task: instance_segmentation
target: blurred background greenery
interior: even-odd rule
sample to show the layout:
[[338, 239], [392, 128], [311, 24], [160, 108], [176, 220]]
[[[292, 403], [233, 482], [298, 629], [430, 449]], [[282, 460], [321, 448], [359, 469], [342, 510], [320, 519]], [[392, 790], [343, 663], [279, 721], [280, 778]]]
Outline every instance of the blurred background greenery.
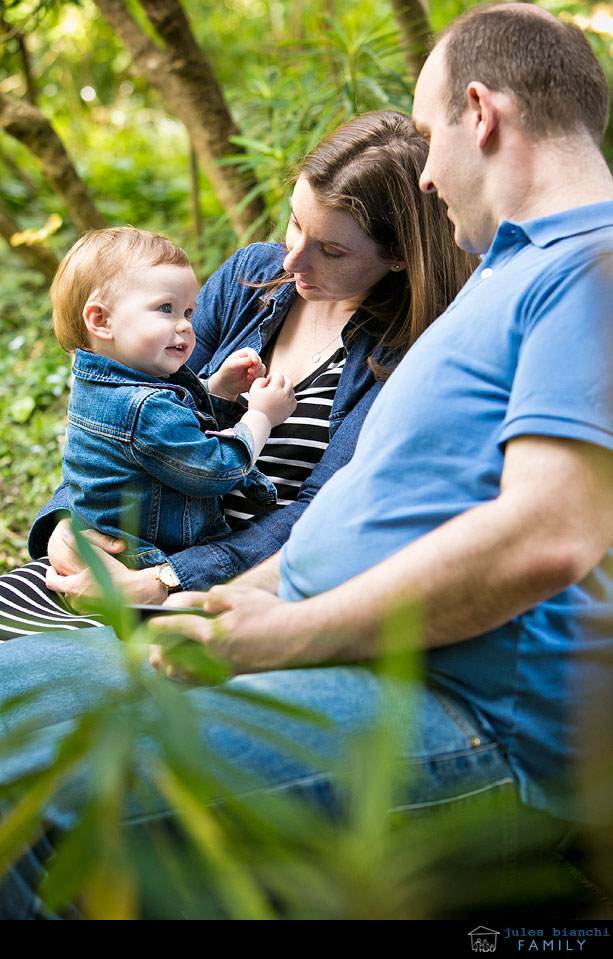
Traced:
[[[413, 84], [428, 33], [436, 31], [470, 4], [462, 0], [431, 0], [428, 9], [417, 0], [222, 0], [211, 4], [173, 0], [0, 0], [0, 440], [0, 571], [26, 560], [26, 535], [33, 517], [59, 481], [71, 361], [56, 346], [51, 330], [47, 287], [55, 265], [87, 225], [128, 223], [165, 232], [190, 252], [201, 281], [232, 251], [253, 237], [283, 237], [292, 165], [330, 129], [356, 113], [383, 107], [411, 111]], [[577, 20], [586, 31], [612, 82], [613, 4], [550, 1], [542, 5]], [[207, 158], [207, 140], [221, 110], [226, 122]], [[613, 157], [613, 135], [609, 129], [605, 144], [609, 158]]]

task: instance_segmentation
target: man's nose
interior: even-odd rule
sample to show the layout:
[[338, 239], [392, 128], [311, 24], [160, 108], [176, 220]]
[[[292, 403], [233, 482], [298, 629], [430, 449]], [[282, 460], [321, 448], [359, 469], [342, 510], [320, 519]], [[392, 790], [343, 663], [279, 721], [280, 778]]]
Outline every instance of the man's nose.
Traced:
[[427, 161], [420, 176], [419, 183], [420, 189], [425, 193], [431, 193], [436, 192], [436, 188], [430, 174], [428, 162]]
[[435, 186], [429, 174], [427, 167], [422, 171], [419, 181], [420, 188], [425, 194], [437, 192]]

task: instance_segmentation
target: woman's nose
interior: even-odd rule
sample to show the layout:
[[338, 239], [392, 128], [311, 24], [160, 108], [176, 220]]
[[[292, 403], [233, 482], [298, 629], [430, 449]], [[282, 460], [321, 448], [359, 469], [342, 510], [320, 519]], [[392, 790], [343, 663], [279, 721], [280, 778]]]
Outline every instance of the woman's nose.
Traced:
[[298, 273], [303, 271], [306, 264], [306, 253], [304, 244], [300, 242], [296, 242], [289, 251], [283, 263], [284, 270], [288, 273]]

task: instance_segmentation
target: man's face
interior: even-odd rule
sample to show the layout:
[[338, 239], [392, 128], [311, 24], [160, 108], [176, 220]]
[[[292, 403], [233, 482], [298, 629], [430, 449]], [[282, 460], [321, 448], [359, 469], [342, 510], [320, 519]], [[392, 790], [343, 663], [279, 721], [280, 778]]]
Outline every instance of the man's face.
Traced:
[[429, 143], [429, 155], [420, 179], [420, 187], [425, 192], [437, 192], [448, 208], [448, 215], [455, 227], [455, 240], [460, 247], [470, 252], [483, 253], [488, 249], [493, 237], [490, 219], [483, 197], [483, 172], [478, 165], [481, 157], [471, 125], [474, 121], [473, 111], [467, 107], [459, 123], [451, 123], [448, 118], [446, 104], [446, 67], [443, 41], [433, 51], [424, 65], [417, 82], [414, 99], [413, 118], [416, 128]]

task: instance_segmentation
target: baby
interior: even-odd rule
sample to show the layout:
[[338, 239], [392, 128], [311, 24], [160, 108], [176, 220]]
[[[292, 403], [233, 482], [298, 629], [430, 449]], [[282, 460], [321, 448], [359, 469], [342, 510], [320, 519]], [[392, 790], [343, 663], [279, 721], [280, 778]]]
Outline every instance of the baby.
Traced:
[[[168, 555], [228, 533], [219, 497], [235, 487], [245, 487], [263, 503], [275, 503], [275, 486], [252, 467], [274, 426], [284, 421], [297, 406], [291, 383], [279, 373], [268, 377], [257, 353], [249, 348], [230, 355], [205, 384], [185, 365], [196, 344], [191, 322], [198, 284], [185, 252], [162, 236], [129, 227], [96, 230], [81, 237], [62, 261], [51, 286], [54, 331], [63, 350], [75, 353], [73, 372], [75, 378], [68, 413], [68, 435], [63, 462], [64, 479], [69, 483], [71, 512], [77, 525], [121, 537], [127, 544], [121, 560], [135, 569], [160, 564], [168, 570]], [[235, 424], [237, 394], [249, 390], [248, 411]]]

